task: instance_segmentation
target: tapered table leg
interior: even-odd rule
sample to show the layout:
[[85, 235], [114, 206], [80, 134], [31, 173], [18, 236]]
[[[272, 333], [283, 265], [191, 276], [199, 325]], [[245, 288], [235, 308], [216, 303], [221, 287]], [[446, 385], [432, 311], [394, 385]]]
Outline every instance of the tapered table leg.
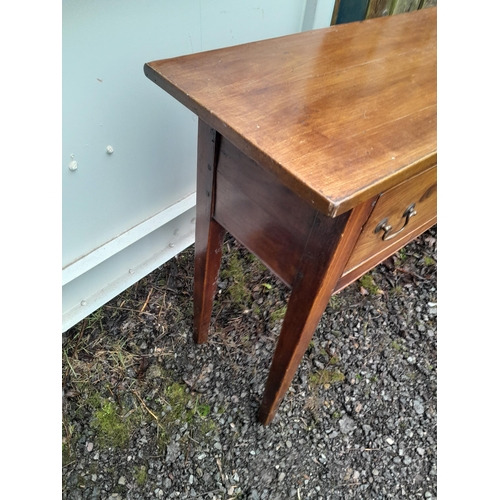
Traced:
[[364, 223], [372, 207], [372, 199], [349, 212], [332, 219], [318, 213], [314, 222], [292, 286], [292, 291], [265, 388], [263, 399], [259, 411], [259, 421], [265, 425], [271, 422], [293, 378], [331, 296], [335, 286], [342, 273]]
[[217, 280], [220, 267], [223, 241], [225, 230], [213, 218], [215, 198], [215, 175], [220, 138], [218, 133], [204, 122], [199, 119], [198, 140], [197, 192], [196, 201], [195, 263], [194, 286], [194, 340], [197, 344], [207, 341], [214, 296], [217, 288]]

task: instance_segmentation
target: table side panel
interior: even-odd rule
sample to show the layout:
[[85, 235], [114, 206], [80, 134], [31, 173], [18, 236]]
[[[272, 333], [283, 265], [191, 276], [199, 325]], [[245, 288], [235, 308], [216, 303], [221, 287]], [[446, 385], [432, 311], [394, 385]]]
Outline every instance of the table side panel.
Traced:
[[273, 272], [290, 287], [292, 283], [316, 213], [314, 209], [281, 183], [270, 173], [248, 158], [226, 139], [222, 138], [217, 169], [215, 209], [213, 217], [241, 243], [257, 256]]

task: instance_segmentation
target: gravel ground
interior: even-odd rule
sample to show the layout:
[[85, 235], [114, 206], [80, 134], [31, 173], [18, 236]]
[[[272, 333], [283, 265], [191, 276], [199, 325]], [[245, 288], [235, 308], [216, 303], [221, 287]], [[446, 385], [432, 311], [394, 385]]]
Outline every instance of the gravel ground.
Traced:
[[193, 246], [140, 281], [63, 335], [63, 468], [62, 473], [63, 499], [141, 499], [145, 498], [230, 499], [433, 499], [437, 497], [437, 391], [436, 344], [437, 302], [436, 279], [436, 228], [432, 228], [397, 254], [332, 298], [274, 421], [265, 428], [255, 420], [289, 293], [257, 260], [227, 236], [209, 343], [197, 347], [192, 340]]

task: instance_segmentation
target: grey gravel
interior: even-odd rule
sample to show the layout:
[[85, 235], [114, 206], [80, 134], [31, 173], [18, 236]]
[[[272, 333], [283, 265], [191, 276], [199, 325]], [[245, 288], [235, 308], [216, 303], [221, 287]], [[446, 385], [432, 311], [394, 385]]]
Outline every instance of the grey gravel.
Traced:
[[[103, 307], [102, 311], [63, 334], [63, 434], [71, 451], [62, 468], [62, 496], [63, 500], [108, 499], [136, 500], [145, 499], [278, 500], [299, 499], [338, 500], [437, 499], [437, 310], [436, 265], [429, 265], [430, 258], [436, 263], [437, 228], [432, 228], [370, 273], [381, 293], [361, 293], [359, 283], [353, 283], [330, 301], [274, 421], [267, 428], [257, 423], [256, 417], [282, 320], [271, 320], [272, 313], [284, 307], [290, 292], [264, 268], [248, 277], [250, 294], [244, 307], [235, 307], [230, 296], [233, 278], [222, 276], [215, 301], [209, 342], [199, 346], [192, 342], [193, 247], [189, 248]], [[104, 401], [116, 403], [118, 421], [134, 421], [134, 427], [124, 447], [107, 445], [99, 438], [95, 410], [90, 405], [91, 390], [80, 385], [83, 375], [93, 378], [92, 385]], [[161, 431], [158, 422], [175, 409], [166, 405], [166, 380], [182, 385], [190, 399], [185, 408], [193, 419], [173, 422], [162, 452], [157, 439]], [[226, 238], [222, 270], [235, 252], [250, 266], [253, 262], [233, 239]], [[324, 370], [342, 373], [343, 381], [313, 383]], [[121, 345], [122, 360], [113, 357]], [[202, 434], [196, 426], [206, 423]]]
[[423, 414], [425, 410], [423, 404], [418, 400], [414, 400], [413, 405], [414, 408], [417, 414], [421, 415]]
[[351, 432], [355, 429], [356, 429], [356, 424], [354, 420], [346, 416], [339, 420], [339, 427], [341, 432], [345, 434], [347, 434]]

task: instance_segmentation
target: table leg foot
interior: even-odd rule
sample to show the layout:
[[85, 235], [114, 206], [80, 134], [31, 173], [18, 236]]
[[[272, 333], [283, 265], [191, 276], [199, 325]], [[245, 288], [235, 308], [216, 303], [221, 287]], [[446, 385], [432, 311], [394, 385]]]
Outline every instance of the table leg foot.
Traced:
[[203, 240], [196, 235], [195, 252], [194, 310], [194, 333], [193, 338], [196, 343], [203, 343], [207, 341], [211, 315], [214, 297], [217, 289], [217, 283], [221, 260], [222, 252], [222, 248], [225, 231], [215, 220], [211, 219], [208, 224], [207, 237]]

